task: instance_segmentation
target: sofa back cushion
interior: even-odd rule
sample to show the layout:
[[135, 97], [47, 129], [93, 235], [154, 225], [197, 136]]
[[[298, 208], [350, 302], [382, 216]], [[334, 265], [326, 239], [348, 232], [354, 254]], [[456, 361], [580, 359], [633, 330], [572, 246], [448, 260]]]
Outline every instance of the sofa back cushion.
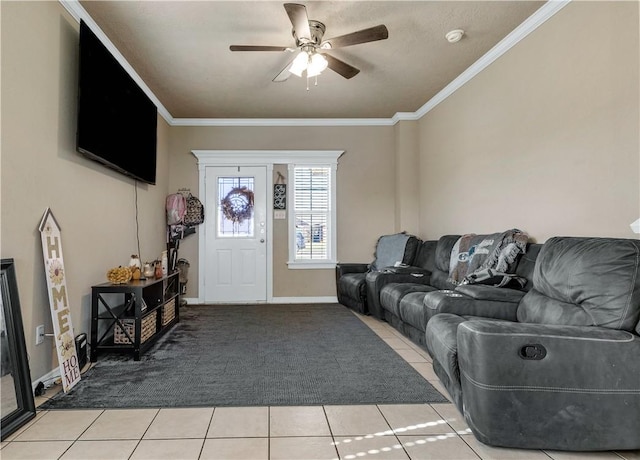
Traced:
[[449, 276], [448, 272], [444, 272], [440, 270], [434, 270], [431, 274], [429, 284], [439, 290], [453, 290], [458, 286], [451, 282]]
[[516, 267], [515, 274], [520, 277], [525, 279], [526, 283], [521, 290], [528, 291], [533, 287], [533, 276], [536, 260], [543, 245], [538, 243], [528, 243], [527, 245], [526, 252], [520, 256]]
[[631, 331], [637, 326], [640, 315], [640, 240], [602, 238], [555, 237], [547, 241], [541, 249], [535, 264], [533, 279], [533, 287], [520, 302], [517, 312], [518, 321], [523, 322], [566, 325], [598, 326]]
[[447, 235], [440, 237], [437, 244], [435, 258], [435, 268], [443, 272], [449, 273], [450, 264], [451, 252], [454, 246], [460, 237], [460, 235]]
[[416, 256], [412, 265], [418, 267], [431, 271], [435, 270], [435, 259], [436, 249], [438, 241], [436, 240], [422, 241], [419, 246], [417, 251]]
[[391, 266], [398, 262], [410, 265], [413, 263], [420, 240], [416, 237], [405, 233], [398, 233], [396, 234], [380, 236], [376, 245], [375, 258], [370, 268], [373, 271], [378, 271]]

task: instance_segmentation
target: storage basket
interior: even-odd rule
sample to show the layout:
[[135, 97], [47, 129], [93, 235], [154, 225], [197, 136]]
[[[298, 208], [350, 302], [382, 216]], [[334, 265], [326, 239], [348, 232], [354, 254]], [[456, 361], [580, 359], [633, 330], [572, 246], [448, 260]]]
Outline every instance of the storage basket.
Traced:
[[[143, 318], [141, 324], [141, 338], [140, 343], [144, 343], [156, 333], [156, 327], [157, 315], [152, 313]], [[114, 330], [114, 344], [130, 344], [132, 343], [122, 329], [119, 324], [116, 323]], [[130, 336], [135, 340], [135, 326], [134, 328], [135, 320], [133, 319], [120, 319], [123, 325]]]
[[175, 318], [176, 314], [176, 302], [175, 298], [165, 304], [162, 308], [162, 326], [165, 326], [171, 322]]

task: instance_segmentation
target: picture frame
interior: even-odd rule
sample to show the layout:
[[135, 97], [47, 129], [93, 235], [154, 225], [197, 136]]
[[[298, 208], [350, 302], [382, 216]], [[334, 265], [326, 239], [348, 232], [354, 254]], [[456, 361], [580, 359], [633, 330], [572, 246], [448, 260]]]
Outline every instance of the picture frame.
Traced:
[[30, 420], [34, 418], [36, 414], [34, 398], [31, 383], [21, 311], [21, 307], [19, 299], [15, 263], [13, 259], [1, 259], [0, 280], [0, 315], [0, 344], [1, 348], [0, 353], [1, 360], [0, 369], [1, 388], [0, 397], [2, 411], [1, 430], [1, 437], [2, 441]]

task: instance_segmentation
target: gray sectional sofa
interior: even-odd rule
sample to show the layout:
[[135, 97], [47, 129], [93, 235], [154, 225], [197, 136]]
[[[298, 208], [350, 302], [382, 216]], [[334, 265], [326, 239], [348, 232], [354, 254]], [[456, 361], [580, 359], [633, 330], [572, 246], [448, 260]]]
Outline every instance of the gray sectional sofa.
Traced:
[[388, 322], [416, 342], [425, 346], [432, 357], [434, 369], [476, 437], [486, 444], [509, 447], [584, 451], [640, 449], [640, 241], [631, 239], [555, 237], [542, 244], [529, 244], [512, 269], [513, 274], [527, 282], [503, 287], [479, 284], [453, 284], [449, 279], [451, 253], [459, 236], [447, 235], [436, 241], [421, 242], [414, 259], [415, 267], [403, 267], [400, 274], [390, 269], [364, 275], [369, 313]]

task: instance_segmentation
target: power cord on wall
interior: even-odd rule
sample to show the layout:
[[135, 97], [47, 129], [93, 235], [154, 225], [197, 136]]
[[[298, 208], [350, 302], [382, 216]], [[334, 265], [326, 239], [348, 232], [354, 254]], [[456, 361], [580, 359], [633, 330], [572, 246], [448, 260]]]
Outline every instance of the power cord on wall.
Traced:
[[135, 214], [136, 230], [137, 252], [140, 261], [143, 261], [142, 256], [140, 250], [139, 227], [138, 212], [138, 191], [137, 193], [138, 185], [138, 181], [136, 180], [134, 181], [135, 199]]

